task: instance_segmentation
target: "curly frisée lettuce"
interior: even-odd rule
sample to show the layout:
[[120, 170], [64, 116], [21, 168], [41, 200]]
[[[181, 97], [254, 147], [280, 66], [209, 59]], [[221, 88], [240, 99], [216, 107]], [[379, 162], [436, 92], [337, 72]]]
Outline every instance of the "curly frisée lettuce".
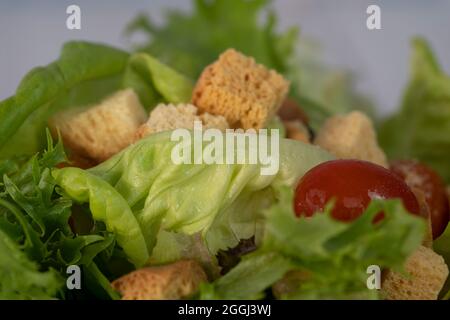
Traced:
[[27, 256], [21, 249], [19, 245], [0, 229], [0, 299], [50, 299], [54, 297], [58, 291], [62, 287], [63, 281], [62, 277], [53, 269], [41, 273], [38, 269], [38, 265], [30, 260]]
[[[46, 152], [34, 156], [24, 163], [19, 161], [5, 170], [0, 185], [0, 299], [34, 299], [63, 298], [71, 294], [64, 289], [67, 266], [76, 264], [83, 268], [83, 274], [91, 277], [90, 283], [83, 283], [85, 293], [89, 292], [98, 297], [117, 298], [117, 294], [110, 288], [109, 282], [95, 264], [109, 260], [109, 255], [104, 252], [115, 249], [115, 236], [107, 232], [98, 224], [88, 234], [75, 234], [71, 229], [69, 222], [72, 211], [72, 201], [60, 193], [50, 172], [56, 165], [66, 160], [61, 142], [54, 146], [50, 135], [47, 131], [48, 147]], [[90, 289], [95, 288], [95, 292]]]
[[[262, 176], [259, 164], [176, 164], [171, 160], [172, 151], [178, 142], [170, 140], [171, 132], [155, 134], [137, 142], [105, 162], [87, 172], [71, 168], [58, 169], [54, 174], [59, 186], [74, 200], [89, 201], [95, 218], [98, 214], [105, 223], [127, 223], [128, 227], [121, 231], [122, 241], [118, 240], [129, 255], [135, 253], [139, 260], [146, 257], [142, 252], [145, 245], [152, 260], [161, 262], [179, 259], [182, 251], [187, 252], [186, 247], [191, 241], [177, 241], [181, 238], [170, 234], [175, 233], [194, 236], [200, 232], [210, 254], [214, 254], [220, 249], [232, 248], [238, 244], [239, 240], [254, 236], [261, 221], [258, 217], [262, 209], [270, 205], [273, 194], [272, 190], [275, 185], [292, 185], [310, 168], [324, 161], [332, 159], [331, 155], [317, 147], [292, 140], [280, 139], [280, 169], [277, 174]], [[139, 246], [139, 254], [127, 245], [133, 239], [126, 232], [136, 235], [135, 244]], [[151, 256], [156, 244], [158, 249], [154, 252], [162, 256]], [[146, 243], [136, 241], [142, 237], [141, 231]], [[138, 225], [129, 225], [136, 218]], [[194, 148], [189, 149], [193, 154]]]
[[441, 70], [428, 44], [422, 39], [418, 38], [413, 41], [413, 53], [411, 63], [412, 72], [411, 79], [404, 96], [401, 110], [382, 125], [380, 129], [380, 142], [390, 158], [416, 158], [432, 167], [449, 183], [450, 177], [450, 77]]
[[[426, 223], [421, 219], [406, 212], [399, 200], [373, 200], [361, 217], [351, 223], [343, 223], [332, 218], [330, 213], [331, 205], [323, 212], [308, 218], [296, 218], [292, 208], [292, 191], [288, 188], [280, 188], [278, 196], [278, 200], [266, 213], [265, 233], [262, 243], [257, 250], [243, 257], [240, 263], [224, 276], [212, 283], [202, 285], [200, 299], [247, 299], [264, 298], [266, 289], [280, 282], [288, 271], [303, 273], [302, 280], [288, 284], [290, 289], [277, 294], [283, 299], [336, 299], [359, 298], [363, 299], [378, 298], [378, 291], [367, 289], [367, 268], [371, 265], [402, 271], [404, 261], [421, 243], [426, 231]], [[374, 225], [373, 219], [381, 211], [385, 212], [385, 218]]]

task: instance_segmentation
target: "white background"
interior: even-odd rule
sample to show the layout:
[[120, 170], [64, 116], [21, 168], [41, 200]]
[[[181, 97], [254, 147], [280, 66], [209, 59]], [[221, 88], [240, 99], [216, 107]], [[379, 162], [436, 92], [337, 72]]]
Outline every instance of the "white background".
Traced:
[[[322, 46], [327, 63], [354, 71], [358, 77], [358, 89], [373, 98], [380, 113], [386, 113], [396, 108], [408, 76], [408, 63], [410, 38], [415, 35], [423, 35], [430, 41], [443, 67], [450, 71], [450, 0], [387, 0], [381, 1], [371, 0], [274, 0], [274, 6], [279, 13], [281, 28], [295, 24], [300, 26], [302, 34], [315, 38]], [[145, 11], [158, 22], [162, 23], [164, 8], [175, 7], [188, 11], [191, 7], [190, 0], [109, 0], [0, 0], [0, 100], [12, 95], [22, 76], [34, 66], [44, 65], [57, 58], [61, 44], [70, 39], [82, 39], [105, 42], [124, 48], [130, 48], [123, 34], [124, 27], [138, 12]], [[78, 4], [82, 11], [82, 31], [70, 31], [65, 28], [66, 9], [69, 4]], [[378, 4], [382, 11], [382, 31], [369, 31], [366, 27], [366, 7], [371, 4]]]

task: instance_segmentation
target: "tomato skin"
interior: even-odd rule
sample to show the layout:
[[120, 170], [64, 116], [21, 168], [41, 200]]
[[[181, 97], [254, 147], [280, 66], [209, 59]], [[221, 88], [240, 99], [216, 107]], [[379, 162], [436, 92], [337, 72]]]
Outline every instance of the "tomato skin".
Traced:
[[417, 188], [421, 190], [425, 196], [425, 200], [429, 208], [432, 226], [433, 239], [435, 239], [443, 233], [449, 221], [450, 215], [450, 210], [447, 198], [446, 189], [444, 183], [440, 177], [435, 171], [424, 164], [414, 160], [398, 160], [391, 163], [390, 168], [394, 173], [398, 175], [412, 188]]
[[[294, 201], [294, 208], [297, 216], [311, 216], [317, 212], [323, 211], [324, 207], [333, 198], [335, 202], [332, 215], [335, 219], [343, 221], [351, 221], [359, 217], [367, 207], [372, 199], [381, 199], [400, 198], [408, 211], [419, 216], [421, 211], [416, 198], [413, 193], [404, 181], [387, 169], [369, 162], [357, 160], [333, 160], [320, 164], [313, 168], [304, 175], [297, 186]], [[376, 221], [382, 218], [381, 214], [376, 217]]]

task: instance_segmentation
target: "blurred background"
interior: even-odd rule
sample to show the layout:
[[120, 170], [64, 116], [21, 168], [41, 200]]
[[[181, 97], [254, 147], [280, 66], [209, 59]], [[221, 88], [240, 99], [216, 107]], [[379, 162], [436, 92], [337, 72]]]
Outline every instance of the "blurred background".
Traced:
[[[335, 68], [351, 71], [355, 76], [355, 89], [373, 100], [379, 114], [387, 114], [398, 106], [403, 89], [407, 82], [409, 73], [410, 38], [416, 35], [424, 36], [431, 44], [444, 70], [450, 72], [450, 0], [386, 0], [382, 1], [354, 0], [273, 0], [272, 5], [279, 17], [278, 27], [281, 31], [292, 25], [300, 26], [300, 38], [313, 39], [316, 44], [320, 46], [323, 63]], [[22, 0], [16, 1], [0, 0], [0, 100], [12, 96], [20, 80], [32, 67], [47, 64], [58, 57], [61, 46], [65, 41], [72, 39], [82, 39], [103, 42], [127, 49], [131, 49], [131, 40], [123, 34], [125, 27], [138, 13], [145, 12], [158, 24], [164, 23], [164, 13], [170, 8], [176, 8], [188, 12], [193, 8], [190, 0], [70, 0]], [[371, 4], [378, 4], [381, 8], [382, 30], [367, 30], [366, 25], [366, 8]], [[82, 30], [68, 30], [65, 25], [67, 17], [66, 7], [74, 3], [81, 7]]]

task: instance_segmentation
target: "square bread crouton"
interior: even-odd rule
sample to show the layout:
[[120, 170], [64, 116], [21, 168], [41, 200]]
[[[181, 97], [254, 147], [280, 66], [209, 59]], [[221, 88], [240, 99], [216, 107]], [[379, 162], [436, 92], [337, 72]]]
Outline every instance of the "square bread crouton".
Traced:
[[112, 282], [112, 287], [122, 295], [122, 300], [171, 300], [187, 298], [196, 293], [201, 282], [206, 282], [208, 278], [199, 264], [193, 260], [182, 260], [172, 264], [154, 267], [150, 267], [136, 270]]
[[50, 126], [55, 134], [59, 130], [64, 143], [68, 147], [75, 153], [81, 156], [90, 158], [100, 162], [107, 159], [121, 150], [133, 142], [136, 132], [140, 125], [146, 121], [147, 117], [146, 113], [134, 91], [130, 89], [126, 89], [115, 93], [96, 105], [86, 110], [75, 109], [60, 113], [54, 116], [50, 121]]
[[258, 129], [264, 127], [270, 118], [275, 114], [288, 93], [289, 82], [276, 72], [256, 63], [253, 58], [245, 56], [233, 49], [229, 49], [221, 54], [218, 60], [206, 68], [201, 75], [194, 89], [192, 99], [193, 104], [197, 106], [201, 112], [208, 112], [214, 115], [224, 115], [231, 127], [247, 129], [252, 128]]
[[216, 128], [223, 131], [229, 127], [226, 119], [222, 116], [215, 116], [208, 113], [204, 113], [199, 115], [196, 107], [190, 104], [180, 104], [176, 105], [170, 104], [167, 105], [163, 104], [159, 104], [150, 114], [149, 120], [139, 128], [136, 134], [136, 139], [140, 139], [154, 133], [181, 128], [190, 129], [194, 129], [194, 121], [202, 121], [203, 129], [212, 128]]
[[421, 246], [407, 260], [405, 266], [406, 271], [410, 276], [409, 278], [392, 271], [387, 271], [382, 282], [382, 286], [381, 290], [384, 297], [389, 300], [436, 300], [447, 278], [449, 272], [443, 258], [431, 249]]
[[314, 143], [327, 150], [338, 158], [349, 159], [356, 159], [369, 161], [384, 167], [388, 167], [386, 156], [383, 151], [378, 145], [375, 131], [371, 120], [364, 114], [358, 111], [354, 111], [346, 115], [337, 115], [329, 118], [324, 124], [318, 133]]

